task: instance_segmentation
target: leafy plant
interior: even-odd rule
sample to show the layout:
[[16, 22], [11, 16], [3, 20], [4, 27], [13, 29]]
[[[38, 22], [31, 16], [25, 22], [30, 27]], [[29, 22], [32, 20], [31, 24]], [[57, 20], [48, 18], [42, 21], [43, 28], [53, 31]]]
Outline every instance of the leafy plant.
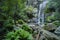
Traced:
[[8, 19], [10, 20], [6, 20], [3, 25], [4, 27], [5, 28], [7, 29], [5, 30], [9, 29], [7, 30], [12, 30], [13, 28], [14, 23], [12, 19]]
[[27, 24], [23, 24], [22, 26], [22, 30], [23, 29], [31, 33], [32, 33], [32, 28], [30, 28]]
[[60, 26], [60, 22], [58, 21], [54, 21], [53, 24], [55, 24], [58, 28]]
[[17, 20], [16, 23], [23, 24], [24, 24], [26, 23], [22, 20]]
[[30, 19], [34, 17], [33, 13], [34, 13], [33, 9], [35, 9], [31, 6], [27, 7], [24, 9], [24, 12], [28, 15], [26, 16]]
[[52, 22], [56, 20], [54, 16], [48, 16], [46, 19], [46, 21], [51, 23]]
[[28, 34], [30, 33], [22, 29], [18, 29], [20, 30], [16, 30], [14, 33], [14, 31], [10, 32], [6, 35], [6, 39], [4, 40], [33, 40], [33, 38], [31, 34]]

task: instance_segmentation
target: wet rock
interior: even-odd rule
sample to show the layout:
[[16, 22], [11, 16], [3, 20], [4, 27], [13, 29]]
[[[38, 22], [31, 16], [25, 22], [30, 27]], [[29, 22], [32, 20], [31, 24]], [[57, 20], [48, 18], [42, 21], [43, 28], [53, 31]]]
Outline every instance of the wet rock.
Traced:
[[40, 30], [44, 32], [43, 33], [40, 38], [40, 40], [60, 40], [58, 36], [50, 32], [45, 30]]
[[60, 35], [60, 26], [55, 30], [55, 35], [56, 33], [59, 37]]

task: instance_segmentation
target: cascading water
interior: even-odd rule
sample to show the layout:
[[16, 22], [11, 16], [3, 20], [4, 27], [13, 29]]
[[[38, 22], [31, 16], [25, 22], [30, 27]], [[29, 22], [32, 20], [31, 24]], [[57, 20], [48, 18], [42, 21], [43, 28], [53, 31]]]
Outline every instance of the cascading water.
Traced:
[[44, 24], [44, 10], [46, 6], [46, 5], [48, 2], [49, 1], [45, 0], [39, 5], [38, 16], [38, 20], [37, 18], [38, 23], [37, 21], [38, 25], [40, 25]]

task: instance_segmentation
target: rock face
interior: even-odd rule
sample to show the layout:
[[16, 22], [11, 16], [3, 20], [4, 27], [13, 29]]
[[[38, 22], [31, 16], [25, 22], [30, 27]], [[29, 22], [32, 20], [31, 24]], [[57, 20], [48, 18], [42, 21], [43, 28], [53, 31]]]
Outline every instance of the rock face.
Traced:
[[56, 33], [59, 37], [60, 35], [60, 26], [55, 30], [55, 35]]
[[48, 31], [44, 30], [42, 30], [43, 32], [43, 34], [41, 34], [40, 40], [60, 40], [58, 36]]

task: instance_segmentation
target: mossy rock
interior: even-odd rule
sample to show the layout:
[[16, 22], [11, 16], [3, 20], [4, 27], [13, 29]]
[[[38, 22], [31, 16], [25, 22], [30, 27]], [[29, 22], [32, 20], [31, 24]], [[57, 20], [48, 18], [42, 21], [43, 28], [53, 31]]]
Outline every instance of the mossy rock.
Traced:
[[46, 24], [43, 28], [46, 30], [53, 30], [57, 28], [57, 26], [56, 25], [52, 23], [50, 23]]

